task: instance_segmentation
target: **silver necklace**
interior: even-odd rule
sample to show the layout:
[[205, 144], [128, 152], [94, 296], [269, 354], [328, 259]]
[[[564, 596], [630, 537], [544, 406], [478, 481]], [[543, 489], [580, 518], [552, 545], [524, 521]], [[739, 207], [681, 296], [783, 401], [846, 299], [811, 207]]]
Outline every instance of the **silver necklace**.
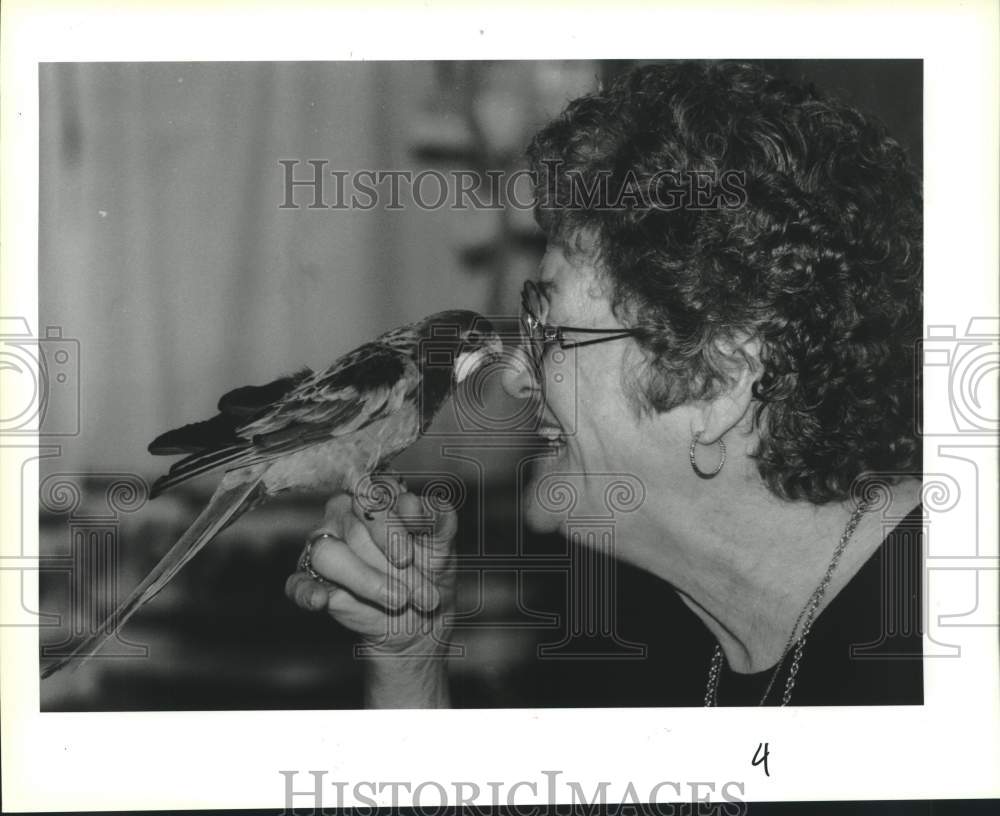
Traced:
[[[781, 707], [787, 705], [791, 698], [802, 657], [806, 640], [815, 619], [815, 614], [826, 592], [837, 566], [863, 515], [868, 510], [869, 504], [863, 501], [854, 510], [841, 536], [832, 558], [822, 579], [799, 614], [766, 689], [758, 705], [764, 705], [780, 673], [786, 658], [794, 646], [794, 654], [782, 698]], [[706, 707], [717, 706], [719, 681], [723, 665], [723, 653], [721, 647], [717, 642], [710, 663], [704, 701]], [[805, 618], [801, 634], [796, 641], [795, 634]]]

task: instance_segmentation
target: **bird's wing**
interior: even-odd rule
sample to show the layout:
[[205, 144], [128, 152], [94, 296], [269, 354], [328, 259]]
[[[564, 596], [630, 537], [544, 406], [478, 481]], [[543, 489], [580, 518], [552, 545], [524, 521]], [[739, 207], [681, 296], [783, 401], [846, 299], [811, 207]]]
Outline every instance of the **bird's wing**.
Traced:
[[218, 450], [242, 444], [246, 441], [236, 434], [239, 426], [257, 418], [268, 411], [298, 385], [314, 373], [309, 369], [305, 368], [296, 373], [261, 386], [246, 386], [235, 389], [223, 395], [218, 404], [219, 414], [208, 420], [192, 423], [166, 432], [157, 437], [148, 447], [149, 452], [155, 455], [174, 455], [182, 453], [198, 453]]
[[311, 369], [305, 367], [293, 375], [280, 378], [262, 386], [243, 386], [227, 392], [219, 400], [218, 409], [221, 414], [244, 420], [254, 419], [270, 409], [279, 401], [312, 375]]
[[[189, 456], [174, 464], [169, 473], [154, 484], [152, 495], [207, 472], [223, 467], [230, 469], [256, 464], [311, 445], [358, 431], [398, 408], [404, 394], [411, 392], [419, 386], [420, 370], [402, 347], [377, 341], [364, 345], [341, 358], [328, 369], [300, 377], [275, 401], [267, 404], [260, 398], [265, 394], [278, 392], [280, 380], [266, 386], [237, 389], [224, 396], [219, 406], [233, 417], [254, 411], [254, 418], [241, 423], [234, 422], [230, 432], [219, 435], [219, 445], [203, 445]], [[176, 430], [173, 434], [189, 429], [186, 439], [200, 435], [199, 425], [223, 422], [217, 418]], [[180, 445], [176, 438], [165, 434], [156, 441], [167, 440], [175, 451]]]
[[321, 439], [343, 436], [361, 429], [392, 411], [393, 396], [402, 386], [406, 391], [418, 386], [420, 373], [412, 359], [397, 349], [379, 342], [367, 344], [343, 357], [327, 370], [312, 375], [287, 394], [267, 412], [239, 428], [239, 434], [251, 441], [258, 450], [270, 452], [294, 449]]

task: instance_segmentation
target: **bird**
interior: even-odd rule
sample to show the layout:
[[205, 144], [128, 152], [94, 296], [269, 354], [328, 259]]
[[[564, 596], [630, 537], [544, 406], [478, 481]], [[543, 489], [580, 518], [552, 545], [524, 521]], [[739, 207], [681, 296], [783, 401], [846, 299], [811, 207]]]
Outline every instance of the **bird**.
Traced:
[[151, 498], [203, 474], [220, 470], [222, 477], [206, 507], [174, 545], [104, 623], [69, 654], [44, 667], [41, 676], [46, 679], [71, 662], [87, 660], [178, 573], [206, 544], [243, 514], [270, 497], [291, 491], [363, 494], [372, 484], [371, 476], [384, 471], [390, 461], [422, 436], [456, 385], [504, 354], [502, 341], [486, 317], [469, 310], [447, 310], [387, 332], [347, 353], [320, 372], [305, 368], [264, 385], [239, 387], [221, 396], [216, 416], [162, 433], [147, 448], [152, 455], [184, 455], [150, 489]]

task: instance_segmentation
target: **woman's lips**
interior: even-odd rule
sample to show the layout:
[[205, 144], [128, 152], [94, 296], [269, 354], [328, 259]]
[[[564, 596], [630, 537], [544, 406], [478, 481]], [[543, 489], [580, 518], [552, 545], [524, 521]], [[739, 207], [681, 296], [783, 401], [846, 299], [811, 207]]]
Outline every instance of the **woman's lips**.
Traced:
[[565, 441], [563, 437], [561, 428], [559, 426], [550, 424], [544, 424], [538, 428], [537, 434], [544, 439], [551, 445], [556, 446], [562, 445]]

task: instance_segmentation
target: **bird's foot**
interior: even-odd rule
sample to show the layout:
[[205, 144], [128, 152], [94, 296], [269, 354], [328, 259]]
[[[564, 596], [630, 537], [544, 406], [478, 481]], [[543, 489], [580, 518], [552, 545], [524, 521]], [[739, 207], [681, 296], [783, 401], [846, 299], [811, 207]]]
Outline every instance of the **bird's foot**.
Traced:
[[398, 489], [392, 488], [394, 496], [402, 492], [408, 492], [408, 486], [405, 478], [401, 472], [391, 469], [382, 469], [372, 474], [371, 478], [372, 482], [381, 485], [398, 485]]
[[356, 489], [347, 489], [345, 492], [353, 498], [361, 508], [364, 518], [369, 521], [373, 521], [374, 517], [368, 508], [373, 504], [372, 500], [368, 492]]
[[376, 474], [371, 474], [357, 481], [352, 490], [348, 491], [356, 500], [360, 506], [365, 517], [369, 521], [374, 520], [374, 512], [386, 512], [395, 506], [398, 496], [407, 489], [400, 475], [386, 471], [382, 471]]

